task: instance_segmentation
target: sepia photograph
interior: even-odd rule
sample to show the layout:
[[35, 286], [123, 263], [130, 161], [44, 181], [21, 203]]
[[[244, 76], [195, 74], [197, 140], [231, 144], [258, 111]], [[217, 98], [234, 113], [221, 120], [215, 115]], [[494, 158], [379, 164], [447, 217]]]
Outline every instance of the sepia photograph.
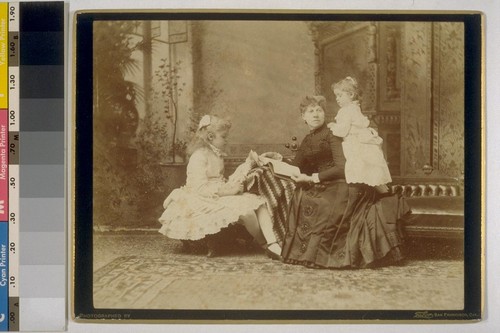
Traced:
[[475, 13], [356, 14], [309, 12], [81, 12], [76, 15], [75, 193], [74, 264], [73, 274], [74, 318], [78, 320], [113, 319], [150, 320], [305, 320], [478, 320], [482, 319], [481, 212], [481, 79], [482, 15]]

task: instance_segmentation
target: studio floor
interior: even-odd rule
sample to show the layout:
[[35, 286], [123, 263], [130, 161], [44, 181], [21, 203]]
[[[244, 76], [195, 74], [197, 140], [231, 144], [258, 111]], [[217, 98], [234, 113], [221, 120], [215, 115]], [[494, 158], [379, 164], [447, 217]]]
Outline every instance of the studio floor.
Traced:
[[320, 270], [285, 264], [269, 259], [259, 248], [244, 246], [233, 246], [214, 258], [208, 258], [202, 253], [184, 253], [180, 242], [168, 239], [155, 231], [143, 232], [107, 232], [94, 234], [94, 305], [99, 308], [164, 309], [229, 309], [270, 310], [433, 310], [457, 310], [463, 308], [464, 294], [464, 282], [463, 261], [460, 249], [444, 244], [428, 243], [418, 240], [409, 247], [408, 258], [403, 265], [370, 269], [348, 270]]

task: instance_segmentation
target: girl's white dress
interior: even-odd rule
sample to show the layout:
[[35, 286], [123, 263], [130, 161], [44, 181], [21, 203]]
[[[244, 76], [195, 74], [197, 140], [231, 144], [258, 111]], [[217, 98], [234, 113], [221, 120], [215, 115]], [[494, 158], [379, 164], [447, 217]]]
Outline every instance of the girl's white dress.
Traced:
[[384, 185], [392, 181], [386, 161], [383, 154], [382, 145], [382, 139], [374, 129], [369, 127], [370, 122], [368, 118], [362, 114], [359, 103], [354, 102], [339, 109], [334, 123], [327, 124], [334, 135], [343, 138], [343, 149], [346, 160], [345, 173], [347, 183], [363, 183], [372, 186]]
[[217, 195], [218, 191], [226, 182], [223, 175], [224, 171], [224, 162], [219, 149], [207, 147], [197, 149], [191, 156], [188, 163], [186, 185], [171, 192], [164, 202], [163, 206], [165, 210], [158, 221], [162, 224], [159, 232], [173, 239], [194, 240], [201, 239], [207, 235], [214, 234], [231, 224], [237, 222], [241, 216], [251, 213], [266, 202], [261, 197], [250, 193], [244, 193], [240, 195], [222, 196]]

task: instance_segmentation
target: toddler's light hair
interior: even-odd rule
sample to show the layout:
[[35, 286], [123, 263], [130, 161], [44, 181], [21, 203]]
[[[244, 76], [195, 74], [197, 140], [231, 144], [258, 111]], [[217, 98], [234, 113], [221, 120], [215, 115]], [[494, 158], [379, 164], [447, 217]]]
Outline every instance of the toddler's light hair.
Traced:
[[351, 93], [353, 97], [351, 98], [355, 101], [359, 101], [361, 97], [361, 91], [360, 91], [358, 83], [356, 79], [349, 76], [347, 76], [347, 77], [335, 83], [331, 86], [332, 91], [338, 90], [346, 92]]

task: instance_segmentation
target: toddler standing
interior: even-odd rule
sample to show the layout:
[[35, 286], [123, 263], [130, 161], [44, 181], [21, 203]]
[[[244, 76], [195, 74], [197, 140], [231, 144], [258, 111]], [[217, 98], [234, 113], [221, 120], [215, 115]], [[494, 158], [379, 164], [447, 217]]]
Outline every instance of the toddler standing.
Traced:
[[387, 184], [392, 181], [388, 167], [382, 151], [382, 140], [375, 129], [369, 127], [370, 122], [368, 118], [362, 114], [359, 101], [359, 90], [357, 81], [351, 77], [347, 77], [332, 85], [332, 89], [336, 97], [336, 100], [340, 108], [334, 122], [327, 125], [334, 135], [343, 138], [342, 146], [346, 160], [345, 173], [347, 183], [363, 183], [374, 187], [380, 192], [384, 193], [389, 191]]

